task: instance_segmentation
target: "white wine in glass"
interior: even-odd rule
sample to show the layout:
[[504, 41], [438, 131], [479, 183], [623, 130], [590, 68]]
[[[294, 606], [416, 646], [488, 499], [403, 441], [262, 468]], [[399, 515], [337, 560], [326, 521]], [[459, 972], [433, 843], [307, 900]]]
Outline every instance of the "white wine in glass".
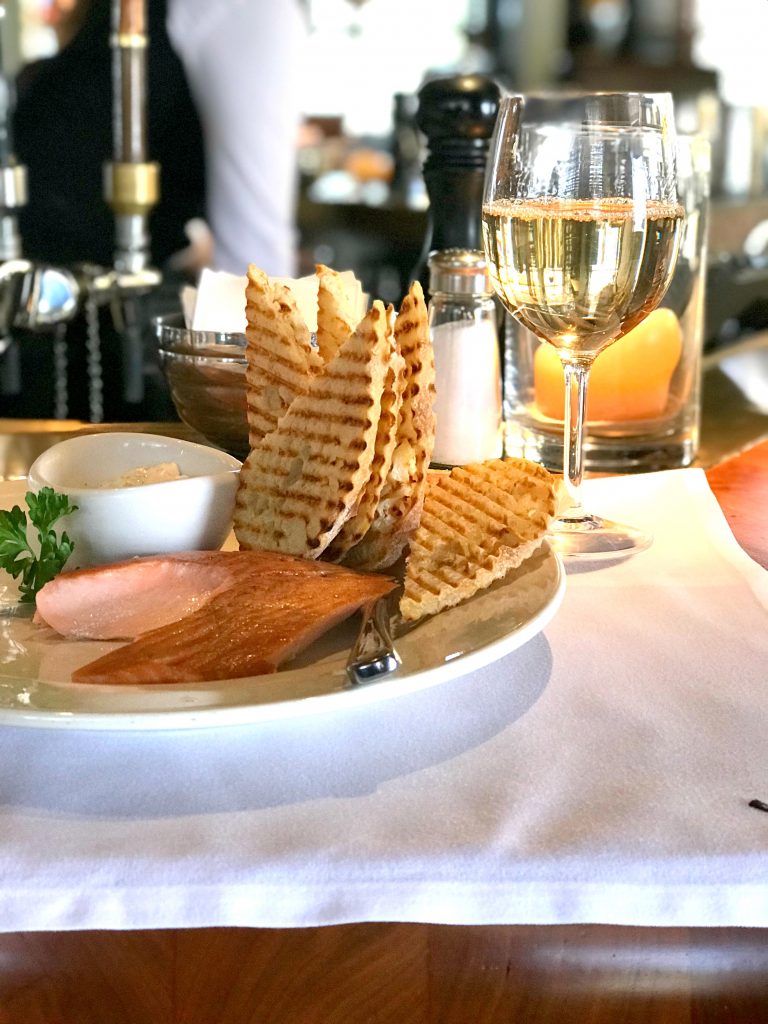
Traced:
[[[552, 120], [526, 120], [526, 99], [514, 96], [503, 101], [490, 155], [483, 210], [484, 243], [495, 290], [506, 308], [527, 328], [556, 348], [563, 364], [566, 385], [564, 475], [571, 503], [554, 530], [556, 546], [565, 556], [621, 556], [646, 547], [651, 538], [636, 529], [602, 520], [585, 512], [579, 498], [588, 372], [596, 356], [643, 320], [661, 301], [674, 270], [683, 216], [675, 191], [674, 138], [665, 113], [664, 98], [622, 94], [599, 96], [570, 97], [564, 111], [555, 97], [531, 105], [540, 118], [545, 109]], [[580, 111], [578, 120], [561, 120], [574, 115], [574, 106]]]

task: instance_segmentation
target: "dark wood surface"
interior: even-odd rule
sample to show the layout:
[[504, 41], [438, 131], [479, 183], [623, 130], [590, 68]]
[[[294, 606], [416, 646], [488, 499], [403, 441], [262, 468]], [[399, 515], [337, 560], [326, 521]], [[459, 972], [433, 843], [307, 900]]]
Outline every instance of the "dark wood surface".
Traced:
[[[514, 927], [458, 927], [392, 924], [360, 924], [297, 930], [227, 929], [19, 934], [0, 935], [0, 1024], [431, 1024], [763, 1024], [768, 1024], [768, 931], [749, 929], [647, 929], [600, 926]], [[768, 441], [709, 471], [709, 480], [743, 548], [768, 568]]]

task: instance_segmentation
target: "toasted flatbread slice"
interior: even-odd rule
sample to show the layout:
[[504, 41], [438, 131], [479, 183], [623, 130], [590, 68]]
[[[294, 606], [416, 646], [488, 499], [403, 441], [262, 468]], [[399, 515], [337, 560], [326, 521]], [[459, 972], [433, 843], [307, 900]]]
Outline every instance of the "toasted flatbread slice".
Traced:
[[323, 366], [323, 362], [317, 349], [312, 346], [310, 330], [303, 317], [292, 289], [283, 282], [271, 281], [276, 302], [278, 303], [279, 313], [287, 319], [293, 333], [294, 339], [300, 347], [307, 359], [311, 372], [319, 372]]
[[375, 515], [367, 535], [343, 558], [346, 565], [375, 570], [386, 568], [396, 562], [418, 526], [427, 482], [427, 472], [434, 444], [435, 420], [433, 408], [434, 396], [434, 361], [429, 333], [427, 311], [421, 287], [418, 282], [414, 282], [403, 302], [395, 324], [395, 336], [397, 347], [405, 362], [406, 379], [397, 431], [397, 441], [388, 476], [382, 489]]
[[316, 271], [318, 286], [317, 343], [321, 359], [326, 362], [333, 358], [340, 347], [354, 331], [358, 319], [359, 301], [359, 292], [352, 293], [345, 278], [336, 271], [322, 264], [316, 264]]
[[403, 620], [415, 620], [460, 603], [519, 565], [538, 549], [554, 516], [556, 499], [554, 479], [545, 469], [526, 460], [510, 459], [456, 467], [450, 473], [430, 474], [428, 490], [419, 527], [411, 542], [400, 609]]
[[[348, 518], [326, 551], [325, 556], [328, 560], [337, 561], [365, 536], [373, 520], [383, 486], [388, 476], [397, 440], [397, 428], [406, 379], [404, 358], [397, 352], [393, 334], [390, 330], [390, 355], [381, 402], [381, 409], [370, 475], [364, 487], [353, 515]], [[391, 314], [391, 306], [387, 312]]]
[[311, 558], [319, 558], [355, 506], [370, 475], [389, 354], [386, 311], [379, 301], [321, 374], [312, 378], [307, 393], [296, 397], [274, 431], [266, 435], [242, 466], [234, 516], [235, 533], [241, 548], [274, 550]]
[[251, 264], [248, 269], [248, 280], [246, 288], [246, 360], [246, 396], [250, 446], [254, 449], [264, 435], [275, 429], [279, 419], [296, 396], [307, 391], [313, 364], [309, 332], [302, 320], [289, 289], [281, 285], [275, 287], [263, 271]]

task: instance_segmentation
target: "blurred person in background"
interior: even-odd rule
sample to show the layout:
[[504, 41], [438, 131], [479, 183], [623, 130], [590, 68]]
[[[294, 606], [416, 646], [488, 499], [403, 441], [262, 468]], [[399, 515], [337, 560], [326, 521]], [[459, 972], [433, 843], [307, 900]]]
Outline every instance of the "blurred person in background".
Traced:
[[[186, 248], [190, 272], [206, 264], [241, 274], [252, 261], [274, 275], [291, 275], [295, 268], [296, 237], [297, 137], [300, 120], [299, 87], [307, 25], [301, 0], [148, 0], [148, 148], [150, 158], [161, 164], [161, 198], [151, 217], [152, 257], [158, 267]], [[56, 25], [62, 49], [53, 57], [32, 63], [20, 73], [14, 124], [17, 156], [29, 171], [29, 202], [19, 217], [25, 256], [61, 263], [88, 261], [111, 265], [114, 233], [112, 214], [102, 197], [102, 166], [112, 155], [111, 32], [111, 0], [77, 0]], [[202, 217], [212, 229], [212, 251], [199, 227]]]
[[300, 0], [169, 0], [168, 32], [186, 71], [203, 128], [207, 176], [207, 218], [214, 236], [214, 267], [241, 274], [252, 261], [274, 276], [292, 276], [296, 269], [297, 144], [301, 118], [300, 92], [308, 18]]

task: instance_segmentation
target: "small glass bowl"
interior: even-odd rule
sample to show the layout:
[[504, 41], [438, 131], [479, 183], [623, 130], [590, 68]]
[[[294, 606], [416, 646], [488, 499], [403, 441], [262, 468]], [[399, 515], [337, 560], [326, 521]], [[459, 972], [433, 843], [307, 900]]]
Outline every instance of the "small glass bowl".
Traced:
[[246, 335], [194, 331], [184, 328], [181, 313], [155, 318], [154, 325], [160, 360], [175, 408], [181, 420], [212, 443], [243, 460], [249, 453], [245, 374], [247, 363], [245, 356]]

